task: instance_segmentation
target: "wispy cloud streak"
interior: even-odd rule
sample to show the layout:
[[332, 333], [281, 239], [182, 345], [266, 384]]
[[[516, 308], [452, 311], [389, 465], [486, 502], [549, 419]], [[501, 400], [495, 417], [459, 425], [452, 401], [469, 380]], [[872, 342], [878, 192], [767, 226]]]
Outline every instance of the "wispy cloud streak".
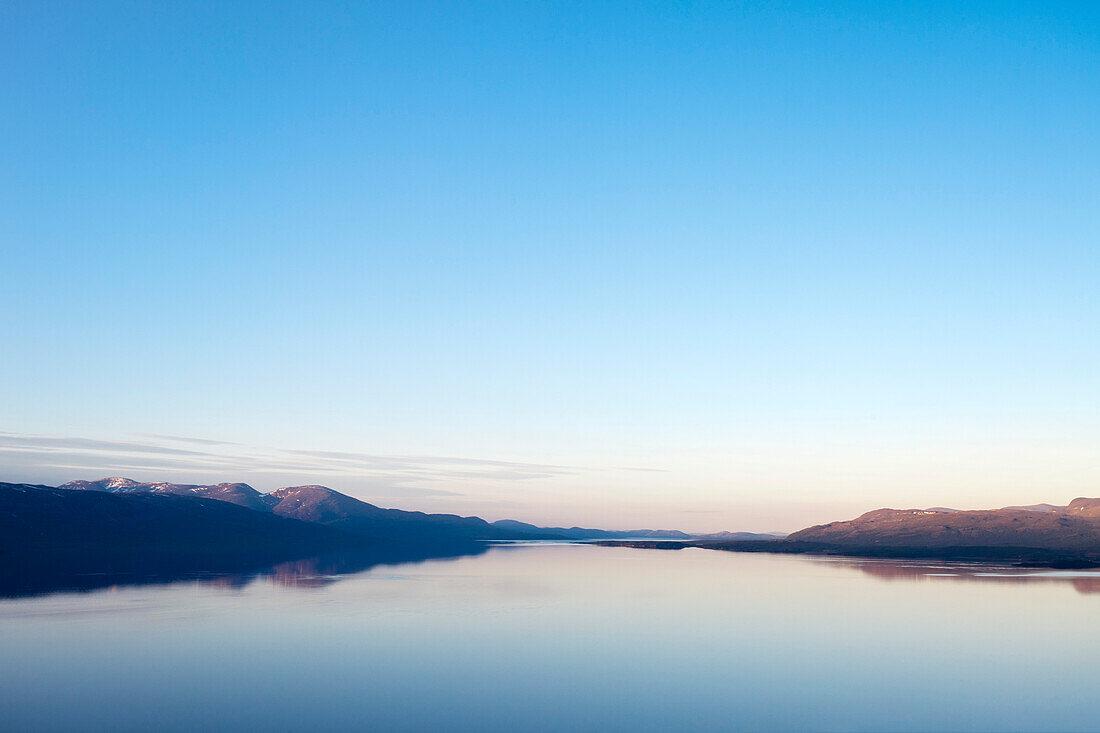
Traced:
[[[10, 480], [61, 481], [111, 474], [137, 473], [137, 478], [193, 481], [248, 480], [262, 485], [349, 480], [370, 490], [373, 496], [393, 496], [456, 495], [440, 484], [476, 481], [521, 481], [576, 474], [583, 470], [577, 467], [451, 456], [395, 455], [316, 450], [266, 448], [185, 436], [143, 435], [157, 440], [109, 440], [0, 432], [0, 470]], [[170, 443], [185, 444], [185, 449]]]

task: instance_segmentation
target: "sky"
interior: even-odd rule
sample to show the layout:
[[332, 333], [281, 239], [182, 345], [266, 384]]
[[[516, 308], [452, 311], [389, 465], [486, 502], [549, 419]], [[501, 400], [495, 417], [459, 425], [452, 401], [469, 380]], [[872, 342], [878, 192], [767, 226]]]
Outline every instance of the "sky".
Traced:
[[0, 480], [50, 483], [111, 475], [195, 483], [244, 480], [260, 489], [319, 482], [384, 506], [611, 528], [786, 531], [884, 506], [990, 507], [1100, 494], [1100, 11], [1093, 3], [275, 3], [61, 2], [0, 1], [0, 344]]

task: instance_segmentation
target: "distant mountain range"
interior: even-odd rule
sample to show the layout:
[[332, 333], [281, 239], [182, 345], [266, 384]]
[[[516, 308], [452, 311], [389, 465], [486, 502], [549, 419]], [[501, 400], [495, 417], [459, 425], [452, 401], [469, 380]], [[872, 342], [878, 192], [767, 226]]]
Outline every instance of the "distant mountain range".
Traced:
[[926, 509], [877, 509], [853, 519], [809, 527], [778, 540], [764, 541], [732, 538], [723, 540], [699, 538], [658, 543], [642, 539], [624, 540], [601, 540], [600, 544], [671, 550], [693, 547], [743, 552], [844, 555], [862, 557], [958, 560], [1072, 568], [1100, 568], [1100, 498], [1077, 498], [1065, 506], [1046, 504], [1006, 507], [1002, 509], [967, 511], [938, 507]]
[[275, 565], [316, 556], [353, 557], [364, 567], [382, 562], [407, 562], [485, 552], [487, 540], [579, 540], [643, 537], [691, 539], [686, 533], [670, 530], [613, 531], [579, 528], [549, 528], [508, 520], [490, 523], [480, 518], [382, 508], [319, 485], [286, 487], [265, 494], [244, 483], [223, 483], [210, 485], [143, 482], [117, 477], [65, 483], [61, 487], [0, 483], [0, 596], [47, 592], [59, 589], [87, 589], [126, 582], [156, 582], [182, 578], [256, 574]]
[[[308, 534], [300, 525], [310, 525], [309, 536], [333, 544], [356, 542], [448, 543], [491, 540], [655, 538], [690, 539], [694, 537], [764, 539], [779, 536], [729, 532], [695, 536], [675, 530], [616, 530], [546, 527], [510, 520], [488, 522], [480, 518], [382, 508], [320, 485], [285, 487], [264, 494], [245, 483], [187, 484], [136, 481], [128, 477], [71, 481], [58, 487], [0, 484], [0, 526], [11, 524], [12, 530], [0, 536], [0, 550], [19, 546], [13, 538], [39, 537], [40, 544], [62, 546], [82, 538], [85, 544], [112, 540], [117, 544], [140, 542], [146, 546], [155, 539], [156, 513], [160, 512], [166, 529], [162, 541], [180, 543], [188, 532], [212, 547], [211, 535], [236, 537], [236, 542], [265, 543], [283, 532], [289, 540]], [[78, 499], [78, 494], [115, 498]], [[229, 533], [227, 528], [235, 521], [241, 525]], [[319, 533], [318, 526], [333, 532]]]
[[252, 510], [219, 500], [154, 493], [118, 495], [100, 491], [75, 491], [43, 486], [0, 483], [0, 553], [8, 555], [55, 555], [89, 553], [123, 556], [130, 553], [197, 556], [230, 553], [263, 552], [272, 548], [285, 553], [350, 546], [357, 538], [340, 530]]
[[381, 509], [322, 487], [291, 487], [262, 495], [244, 483], [206, 486], [139, 482], [127, 479], [72, 482], [61, 487], [0, 483], [0, 595], [16, 596], [65, 589], [88, 589], [113, 584], [231, 575], [249, 576], [281, 563], [325, 555], [359, 558], [364, 567], [383, 562], [411, 562], [431, 558], [476, 554], [485, 550], [483, 539], [522, 538], [516, 533], [495, 528], [480, 519]]
[[[364, 568], [381, 563], [399, 563], [476, 554], [487, 550], [486, 540], [556, 540], [643, 536], [687, 538], [685, 533], [666, 530], [605, 531], [581, 528], [547, 528], [507, 520], [491, 523], [479, 518], [382, 508], [318, 485], [286, 487], [265, 494], [242, 482], [207, 485], [147, 482], [117, 477], [69, 482], [59, 487], [25, 484], [0, 483], [0, 597], [52, 592], [59, 589], [84, 590], [119, 584], [161, 582], [190, 578], [249, 577], [281, 567], [298, 567], [306, 558], [327, 557], [326, 566]], [[326, 582], [321, 577], [306, 582]]]
[[653, 539], [685, 540], [690, 539], [732, 539], [753, 540], [778, 539], [786, 535], [776, 533], [723, 532], [706, 534], [690, 534], [676, 530], [658, 530], [646, 529], [624, 530], [606, 530], [577, 527], [542, 527], [513, 520], [500, 520], [492, 523], [496, 527], [537, 537], [555, 539], [589, 540], [642, 538]]
[[406, 546], [419, 548], [453, 546], [447, 552], [467, 552], [474, 544], [490, 540], [588, 540], [603, 543], [671, 549], [690, 546], [742, 551], [798, 553], [808, 552], [872, 556], [1086, 563], [1100, 562], [1100, 499], [1078, 498], [1066, 505], [1038, 504], [972, 512], [940, 507], [925, 509], [877, 509], [850, 520], [809, 527], [791, 535], [726, 532], [693, 535], [675, 530], [610, 530], [575, 527], [542, 527], [514, 520], [486, 521], [480, 518], [382, 508], [319, 485], [285, 487], [265, 494], [242, 482], [207, 485], [136, 481], [118, 477], [66, 483], [59, 487], [0, 483], [0, 554], [9, 557], [52, 554], [123, 557], [138, 553], [183, 559], [229, 553], [254, 553], [258, 558], [282, 560], [352, 547]]
[[956, 547], [1020, 547], [1082, 551], [1100, 551], [1100, 499], [1078, 498], [1066, 506], [1043, 504], [1007, 507], [993, 510], [962, 511], [938, 509], [881, 509], [868, 512], [855, 519], [810, 527], [789, 535], [788, 541], [822, 543], [838, 546], [896, 546], [933, 548]]
[[453, 540], [530, 539], [530, 535], [494, 526], [479, 518], [445, 514], [432, 514], [381, 508], [320, 485], [286, 487], [264, 494], [245, 483], [224, 483], [212, 485], [177, 484], [161, 482], [140, 482], [125, 478], [106, 478], [93, 481], [75, 481], [60, 485], [59, 490], [103, 492], [121, 496], [146, 495], [167, 495], [197, 499], [210, 499], [237, 505], [259, 513], [270, 514], [307, 523], [318, 524], [374, 539], [429, 540]]

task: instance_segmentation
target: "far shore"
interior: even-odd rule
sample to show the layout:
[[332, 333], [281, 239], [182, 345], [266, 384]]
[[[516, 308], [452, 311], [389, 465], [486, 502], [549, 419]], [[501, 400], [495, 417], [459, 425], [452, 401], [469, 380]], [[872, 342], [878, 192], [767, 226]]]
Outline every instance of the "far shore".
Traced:
[[861, 558], [874, 558], [932, 560], [975, 563], [1006, 564], [1024, 567], [1071, 570], [1084, 569], [1100, 569], [1100, 558], [1091, 553], [1053, 548], [1039, 548], [1000, 546], [967, 546], [925, 547], [876, 545], [872, 546], [842, 545], [784, 540], [749, 540], [727, 541], [689, 540], [602, 540], [590, 543], [606, 547], [625, 547], [641, 549], [678, 550], [691, 547], [736, 552], [838, 556]]

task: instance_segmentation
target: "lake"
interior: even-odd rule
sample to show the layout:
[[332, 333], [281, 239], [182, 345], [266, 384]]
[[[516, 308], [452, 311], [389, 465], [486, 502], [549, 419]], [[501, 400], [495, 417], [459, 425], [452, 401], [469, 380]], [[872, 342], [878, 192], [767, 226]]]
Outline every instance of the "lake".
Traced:
[[115, 580], [100, 589], [0, 599], [0, 727], [4, 730], [239, 730], [644, 731], [657, 730], [1080, 731], [1100, 729], [1094, 696], [1100, 688], [1100, 573], [1004, 570], [966, 566], [719, 552], [692, 548], [675, 551], [545, 543], [498, 546], [480, 554], [388, 564], [325, 561], [288, 563], [264, 572], [128, 586]]

